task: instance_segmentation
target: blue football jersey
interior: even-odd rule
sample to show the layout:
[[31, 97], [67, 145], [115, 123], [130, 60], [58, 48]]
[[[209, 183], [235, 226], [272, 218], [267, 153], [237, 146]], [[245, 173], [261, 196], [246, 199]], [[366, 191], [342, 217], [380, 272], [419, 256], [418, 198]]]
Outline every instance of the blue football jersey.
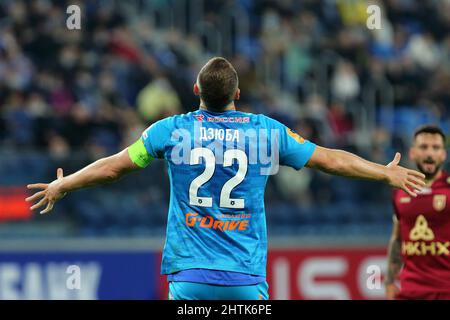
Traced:
[[161, 274], [170, 274], [183, 270], [196, 268], [237, 272], [255, 275], [266, 276], [267, 237], [264, 201], [264, 192], [269, 175], [276, 173], [279, 165], [287, 165], [299, 170], [307, 163], [315, 148], [315, 144], [308, 141], [279, 122], [264, 115], [240, 112], [235, 110], [217, 113], [201, 109], [185, 114], [172, 116], [156, 122], [143, 132], [141, 139], [149, 155], [154, 158], [164, 158], [167, 163], [171, 189], [166, 238], [163, 252]]

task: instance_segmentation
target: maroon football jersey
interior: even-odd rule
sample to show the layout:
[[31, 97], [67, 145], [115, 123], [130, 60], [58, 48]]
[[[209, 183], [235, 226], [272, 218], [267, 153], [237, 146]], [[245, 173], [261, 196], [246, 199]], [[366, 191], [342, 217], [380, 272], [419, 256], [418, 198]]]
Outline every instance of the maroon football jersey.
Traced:
[[404, 265], [400, 275], [401, 291], [406, 292], [417, 291], [450, 292], [450, 176], [445, 172], [433, 183], [431, 187], [427, 187], [414, 199], [402, 190], [395, 190], [393, 194], [394, 209], [399, 222], [401, 242], [401, 249]]

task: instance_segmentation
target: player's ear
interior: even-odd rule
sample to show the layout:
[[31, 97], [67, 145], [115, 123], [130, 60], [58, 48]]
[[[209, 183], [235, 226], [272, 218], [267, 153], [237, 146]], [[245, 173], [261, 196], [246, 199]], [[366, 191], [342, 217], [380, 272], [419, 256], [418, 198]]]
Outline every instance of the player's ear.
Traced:
[[238, 88], [235, 95], [235, 100], [239, 100], [240, 98], [240, 89]]
[[414, 161], [414, 147], [411, 147], [409, 150], [408, 156], [409, 154], [409, 159], [412, 161]]
[[193, 89], [193, 93], [197, 96], [199, 96], [200, 92], [199, 88], [197, 84], [198, 83], [194, 83]]

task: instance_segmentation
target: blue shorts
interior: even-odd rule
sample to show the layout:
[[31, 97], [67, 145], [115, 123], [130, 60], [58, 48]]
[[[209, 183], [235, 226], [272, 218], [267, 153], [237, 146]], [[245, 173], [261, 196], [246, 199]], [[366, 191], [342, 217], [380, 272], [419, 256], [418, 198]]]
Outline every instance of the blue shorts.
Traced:
[[268, 283], [265, 281], [254, 285], [232, 286], [215, 285], [209, 284], [189, 282], [179, 281], [169, 281], [169, 300], [269, 300], [268, 291]]

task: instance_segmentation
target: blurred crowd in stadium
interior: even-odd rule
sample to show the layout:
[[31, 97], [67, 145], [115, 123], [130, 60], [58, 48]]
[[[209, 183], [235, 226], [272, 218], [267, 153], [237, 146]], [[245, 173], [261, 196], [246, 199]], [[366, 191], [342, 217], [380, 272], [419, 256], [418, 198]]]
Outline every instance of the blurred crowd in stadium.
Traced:
[[[171, 114], [191, 111], [198, 107], [198, 101], [191, 91], [199, 68], [213, 55], [224, 55], [233, 63], [240, 77], [241, 99], [237, 106], [241, 110], [267, 114], [298, 130], [304, 137], [324, 146], [345, 148], [379, 162], [388, 162], [395, 152], [407, 150], [410, 135], [415, 126], [424, 122], [439, 123], [448, 133], [450, 116], [450, 1], [391, 0], [370, 2], [353, 0], [321, 1], [303, 0], [170, 1], [166, 0], [150, 1], [81, 1], [82, 15], [81, 30], [68, 30], [66, 8], [74, 1], [13, 1], [0, 2], [0, 155], [0, 185], [15, 185], [52, 179], [59, 164], [69, 173], [98, 158], [116, 152], [132, 143], [149, 124]], [[284, 169], [270, 181], [267, 199], [269, 225], [277, 232], [314, 233], [320, 224], [322, 232], [370, 232], [388, 234], [391, 214], [388, 189], [372, 183], [333, 178], [307, 170], [295, 175], [290, 169]], [[145, 234], [164, 227], [168, 190], [163, 164], [159, 163], [116, 186], [75, 194], [57, 206], [88, 233], [109, 230], [114, 234], [123, 229]], [[377, 3], [382, 9], [381, 30], [368, 30], [366, 6]], [[234, 17], [235, 27], [222, 29], [226, 15]], [[179, 22], [177, 12], [186, 19]]]

